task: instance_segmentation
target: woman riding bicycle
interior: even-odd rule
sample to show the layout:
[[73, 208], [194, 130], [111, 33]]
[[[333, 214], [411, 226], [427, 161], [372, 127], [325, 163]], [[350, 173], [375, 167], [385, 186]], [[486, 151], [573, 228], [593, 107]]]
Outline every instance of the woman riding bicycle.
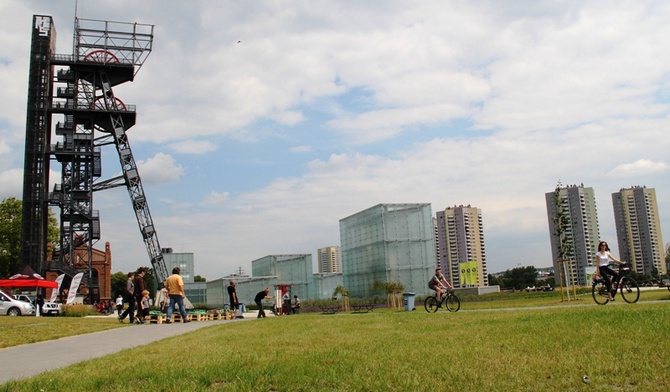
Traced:
[[436, 268], [435, 274], [428, 283], [428, 287], [436, 292], [436, 297], [439, 303], [442, 293], [446, 293], [449, 290], [453, 288], [446, 278], [442, 273], [440, 268]]
[[601, 241], [598, 246], [598, 251], [595, 255], [595, 263], [598, 267], [593, 276], [594, 279], [601, 275], [605, 281], [608, 292], [608, 298], [610, 301], [614, 301], [612, 294], [612, 278], [616, 281], [618, 280], [618, 273], [617, 273], [609, 267], [610, 261], [613, 261], [619, 264], [625, 264], [625, 263], [613, 257], [610, 252], [608, 245], [605, 241]]

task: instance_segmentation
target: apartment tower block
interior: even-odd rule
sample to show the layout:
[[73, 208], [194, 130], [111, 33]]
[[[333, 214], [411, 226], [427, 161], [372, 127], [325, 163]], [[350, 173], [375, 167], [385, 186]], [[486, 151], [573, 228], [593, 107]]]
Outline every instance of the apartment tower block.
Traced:
[[630, 262], [632, 268], [638, 273], [652, 276], [667, 273], [667, 268], [664, 257], [664, 249], [655, 189], [636, 186], [631, 188], [623, 189], [612, 194], [612, 198], [620, 259]]
[[461, 205], [450, 207], [436, 213], [437, 245], [438, 263], [443, 273], [455, 287], [476, 287], [488, 286], [488, 278], [482, 216], [481, 209], [474, 207]]
[[[564, 266], [558, 264], [561, 257], [561, 242], [558, 235], [560, 228], [556, 218], [560, 211], [566, 219], [562, 228], [567, 246], [567, 259], [573, 260], [568, 270], [566, 263], [564, 271], [572, 280], [571, 284], [587, 285], [587, 280], [585, 268], [591, 264], [594, 256], [597, 251], [597, 247], [600, 237], [595, 198], [593, 188], [585, 187], [581, 185], [570, 185], [545, 194], [554, 269], [556, 273], [556, 283], [558, 283], [559, 272]], [[568, 284], [565, 280], [562, 284]]]

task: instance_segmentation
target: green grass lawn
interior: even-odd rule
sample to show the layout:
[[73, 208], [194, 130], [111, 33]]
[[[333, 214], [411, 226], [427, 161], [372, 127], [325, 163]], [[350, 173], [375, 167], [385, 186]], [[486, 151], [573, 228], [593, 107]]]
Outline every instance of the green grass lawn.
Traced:
[[[135, 390], [316, 391], [534, 391], [539, 390], [572, 391], [663, 391], [669, 389], [667, 355], [670, 351], [670, 304], [664, 301], [600, 306], [568, 306], [549, 294], [537, 293], [538, 297], [509, 299], [508, 305], [517, 302], [519, 309], [501, 311], [492, 306], [487, 311], [477, 303], [464, 301], [461, 312], [429, 314], [419, 307], [413, 312], [378, 310], [365, 314], [339, 313], [331, 316], [313, 313], [217, 325], [98, 359], [87, 361], [21, 381], [3, 384], [0, 391]], [[643, 292], [644, 299], [668, 299], [668, 291]], [[571, 304], [594, 304], [588, 296]], [[527, 301], [544, 309], [523, 309]], [[504, 300], [486, 301], [492, 305]], [[582, 381], [586, 374], [590, 383]]]
[[77, 335], [95, 332], [110, 329], [122, 327], [115, 318], [84, 317], [36, 317], [26, 316], [18, 317], [0, 316], [0, 326], [2, 333], [0, 333], [0, 349], [13, 346]]

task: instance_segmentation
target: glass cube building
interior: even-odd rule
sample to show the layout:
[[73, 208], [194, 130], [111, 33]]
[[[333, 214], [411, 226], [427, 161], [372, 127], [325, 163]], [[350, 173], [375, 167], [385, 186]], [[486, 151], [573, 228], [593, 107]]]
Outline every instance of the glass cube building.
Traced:
[[430, 291], [427, 285], [434, 272], [436, 265], [435, 241], [431, 205], [426, 203], [420, 204], [380, 204], [372, 207], [340, 220], [340, 233], [342, 257], [343, 282], [352, 297], [371, 297], [377, 295], [382, 296], [386, 293], [373, 290], [376, 281], [385, 282], [397, 281], [405, 285], [405, 291], [423, 295]]
[[291, 255], [271, 255], [252, 261], [252, 277], [276, 277], [276, 284], [291, 284], [291, 294], [296, 294], [302, 298], [307, 298], [312, 281], [312, 254], [295, 254]]

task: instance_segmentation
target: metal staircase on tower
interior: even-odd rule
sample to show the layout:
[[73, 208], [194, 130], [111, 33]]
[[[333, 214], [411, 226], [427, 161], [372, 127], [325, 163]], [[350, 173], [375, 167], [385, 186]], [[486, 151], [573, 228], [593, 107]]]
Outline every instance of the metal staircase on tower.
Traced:
[[[51, 64], [56, 71], [52, 86], [54, 93], [48, 111], [60, 120], [55, 127], [55, 134], [63, 139], [50, 147], [51, 157], [61, 163], [61, 180], [49, 194], [48, 203], [59, 207], [61, 237], [56, 259], [49, 261], [48, 269], [72, 273], [85, 271], [85, 280], [92, 289], [97, 286], [95, 274], [91, 267], [93, 245], [101, 238], [99, 212], [93, 209], [93, 194], [97, 191], [123, 186], [127, 188], [142, 237], [158, 282], [162, 284], [168, 276], [162, 253], [140, 177], [126, 132], [135, 124], [136, 116], [135, 106], [126, 104], [115, 95], [114, 87], [132, 81], [152, 49], [154, 25], [104, 21], [75, 18], [74, 49], [72, 55], [51, 55]], [[116, 147], [122, 171], [121, 176], [102, 180], [102, 148], [111, 145]]]

